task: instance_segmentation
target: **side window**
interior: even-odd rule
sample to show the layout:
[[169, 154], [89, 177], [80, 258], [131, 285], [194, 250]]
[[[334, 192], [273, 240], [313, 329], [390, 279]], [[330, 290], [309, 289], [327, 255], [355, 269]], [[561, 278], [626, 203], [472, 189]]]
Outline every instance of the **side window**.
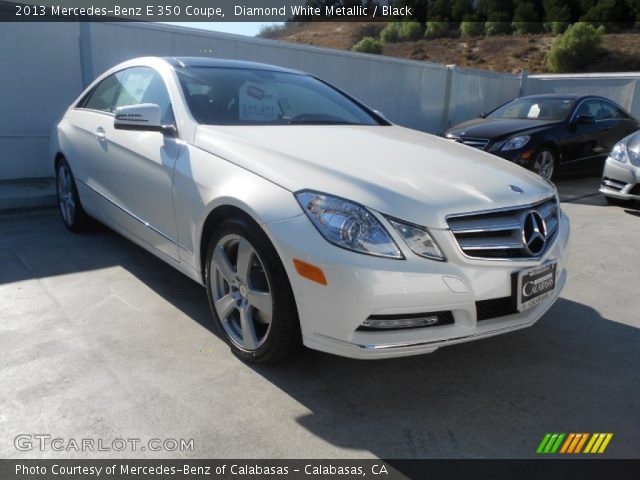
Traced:
[[597, 120], [604, 119], [619, 119], [626, 118], [626, 116], [619, 108], [614, 105], [610, 103], [605, 101], [600, 101], [600, 109], [596, 117]]
[[595, 99], [590, 100], [586, 100], [581, 103], [576, 111], [575, 116], [582, 115], [597, 117], [598, 112], [601, 108], [600, 101]]
[[98, 84], [81, 103], [78, 107], [108, 112], [112, 113], [114, 110], [115, 101], [121, 86], [120, 80], [121, 74], [119, 73], [108, 77]]
[[144, 103], [153, 103], [158, 105], [162, 113], [162, 123], [167, 124], [175, 124], [174, 120], [169, 95], [164, 82], [161, 77], [155, 70], [145, 67], [135, 67], [125, 71], [125, 75], [122, 82], [122, 87], [115, 103], [115, 108], [119, 107]]

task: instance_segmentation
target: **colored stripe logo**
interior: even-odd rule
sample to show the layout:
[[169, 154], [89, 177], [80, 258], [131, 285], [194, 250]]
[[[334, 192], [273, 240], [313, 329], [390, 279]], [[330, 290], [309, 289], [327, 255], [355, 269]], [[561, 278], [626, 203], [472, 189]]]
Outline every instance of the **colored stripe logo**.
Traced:
[[613, 433], [546, 433], [543, 438], [538, 447], [535, 453], [542, 454], [581, 454], [600, 454], [604, 452], [613, 436]]

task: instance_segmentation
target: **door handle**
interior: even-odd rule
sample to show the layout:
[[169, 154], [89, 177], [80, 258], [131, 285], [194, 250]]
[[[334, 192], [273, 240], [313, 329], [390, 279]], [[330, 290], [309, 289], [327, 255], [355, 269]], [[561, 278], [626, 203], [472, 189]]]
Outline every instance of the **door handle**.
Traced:
[[95, 135], [98, 139], [98, 140], [102, 141], [106, 139], [106, 133], [103, 127], [98, 127], [95, 131]]

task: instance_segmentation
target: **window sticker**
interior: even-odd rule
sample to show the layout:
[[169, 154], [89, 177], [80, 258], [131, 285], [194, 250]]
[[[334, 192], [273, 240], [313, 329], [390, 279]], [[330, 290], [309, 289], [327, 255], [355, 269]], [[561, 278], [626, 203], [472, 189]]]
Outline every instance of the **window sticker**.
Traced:
[[277, 119], [279, 111], [277, 92], [270, 84], [260, 84], [248, 81], [241, 86], [239, 93], [239, 114], [240, 120], [257, 121], [272, 121]]
[[540, 113], [540, 108], [538, 104], [533, 104], [530, 108], [528, 114], [527, 113], [527, 118], [534, 118], [532, 119], [538, 118], [538, 117]]

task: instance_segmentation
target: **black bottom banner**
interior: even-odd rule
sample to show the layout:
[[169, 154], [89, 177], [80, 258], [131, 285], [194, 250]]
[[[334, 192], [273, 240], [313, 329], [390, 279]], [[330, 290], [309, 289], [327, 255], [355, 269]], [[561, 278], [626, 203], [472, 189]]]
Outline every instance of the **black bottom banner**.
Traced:
[[404, 479], [515, 479], [538, 478], [546, 480], [555, 479], [600, 479], [623, 480], [640, 478], [640, 460], [602, 460], [596, 459], [574, 460], [363, 460], [264, 460], [257, 459], [233, 460], [181, 460], [175, 459], [157, 460], [0, 460], [0, 480], [46, 480], [105, 479], [109, 480], [170, 479], [278, 479], [305, 480], [330, 478], [353, 479], [362, 477], [387, 480]]

